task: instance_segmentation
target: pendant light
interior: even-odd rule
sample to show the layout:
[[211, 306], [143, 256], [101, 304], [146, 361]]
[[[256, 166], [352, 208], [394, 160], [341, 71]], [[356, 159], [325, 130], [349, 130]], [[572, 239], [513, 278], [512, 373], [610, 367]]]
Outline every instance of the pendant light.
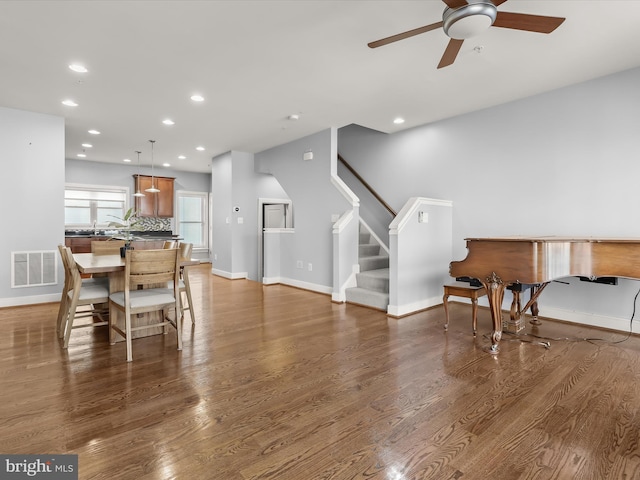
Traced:
[[146, 192], [153, 193], [157, 193], [161, 191], [159, 189], [155, 187], [154, 168], [154, 146], [155, 140], [148, 140], [151, 144], [151, 149], [152, 171], [152, 176], [151, 187], [145, 190]]
[[141, 152], [139, 151], [135, 151], [138, 157], [137, 159], [138, 165], [138, 186], [137, 191], [132, 195], [135, 197], [143, 197], [146, 195], [140, 191], [140, 186], [139, 188], [140, 182], [140, 156]]

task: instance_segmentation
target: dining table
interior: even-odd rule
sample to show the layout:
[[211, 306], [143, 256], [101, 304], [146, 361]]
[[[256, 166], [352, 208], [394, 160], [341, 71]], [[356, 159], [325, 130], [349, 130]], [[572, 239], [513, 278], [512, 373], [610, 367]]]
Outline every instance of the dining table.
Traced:
[[[73, 257], [80, 273], [84, 275], [107, 274], [109, 282], [109, 294], [124, 290], [125, 284], [124, 271], [125, 273], [125, 259], [118, 254], [74, 253]], [[163, 312], [154, 312], [147, 314], [137, 314], [133, 320], [135, 326], [147, 325], [153, 323], [157, 323], [159, 315], [163, 315]], [[138, 338], [152, 335], [163, 334], [163, 327], [148, 328], [132, 332], [132, 338]], [[124, 319], [119, 319], [117, 309], [109, 307], [109, 313], [111, 321], [122, 322], [122, 328], [124, 328]], [[189, 266], [199, 264], [199, 260], [187, 258], [180, 258], [180, 266], [186, 268]], [[125, 340], [116, 334], [116, 342]]]

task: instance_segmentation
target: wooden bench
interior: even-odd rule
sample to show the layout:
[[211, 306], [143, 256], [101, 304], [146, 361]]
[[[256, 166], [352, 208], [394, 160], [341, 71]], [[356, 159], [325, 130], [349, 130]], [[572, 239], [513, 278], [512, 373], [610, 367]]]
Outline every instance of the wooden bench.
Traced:
[[444, 289], [443, 304], [445, 312], [446, 322], [444, 326], [445, 331], [447, 331], [449, 322], [448, 301], [448, 296], [456, 296], [470, 299], [472, 304], [472, 326], [474, 338], [476, 336], [477, 330], [477, 307], [478, 299], [486, 294], [486, 289], [482, 286], [473, 286], [465, 282], [457, 282], [457, 281], [450, 284], [445, 284]]

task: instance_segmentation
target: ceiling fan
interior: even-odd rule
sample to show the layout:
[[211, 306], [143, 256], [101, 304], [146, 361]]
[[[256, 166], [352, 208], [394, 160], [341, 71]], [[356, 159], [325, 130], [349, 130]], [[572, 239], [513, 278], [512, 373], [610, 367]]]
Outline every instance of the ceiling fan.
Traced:
[[508, 0], [442, 0], [446, 5], [442, 21], [421, 27], [368, 43], [369, 48], [376, 48], [440, 28], [451, 38], [437, 68], [442, 68], [453, 64], [465, 39], [470, 38], [481, 33], [492, 26], [541, 33], [551, 33], [564, 22], [565, 18], [506, 12], [498, 12], [496, 8]]

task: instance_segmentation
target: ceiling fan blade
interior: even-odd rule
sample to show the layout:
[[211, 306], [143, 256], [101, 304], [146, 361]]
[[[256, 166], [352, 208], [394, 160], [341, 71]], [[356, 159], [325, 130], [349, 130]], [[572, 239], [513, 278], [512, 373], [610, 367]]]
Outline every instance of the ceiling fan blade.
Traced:
[[498, 12], [493, 26], [498, 27], [542, 33], [551, 33], [564, 22], [565, 18], [534, 15], [518, 13], [504, 12]]
[[465, 0], [442, 0], [448, 7], [452, 9], [456, 9], [461, 7], [467, 5], [468, 2]]
[[421, 27], [398, 34], [375, 41], [371, 42], [367, 44], [370, 48], [376, 48], [382, 46], [417, 35], [431, 31], [442, 27], [443, 23], [442, 21], [435, 23]]
[[493, 4], [497, 7], [506, 2], [508, 0], [491, 0]]
[[439, 64], [437, 68], [439, 69], [453, 64], [464, 41], [465, 40], [459, 39], [455, 39], [451, 38], [447, 46]]

